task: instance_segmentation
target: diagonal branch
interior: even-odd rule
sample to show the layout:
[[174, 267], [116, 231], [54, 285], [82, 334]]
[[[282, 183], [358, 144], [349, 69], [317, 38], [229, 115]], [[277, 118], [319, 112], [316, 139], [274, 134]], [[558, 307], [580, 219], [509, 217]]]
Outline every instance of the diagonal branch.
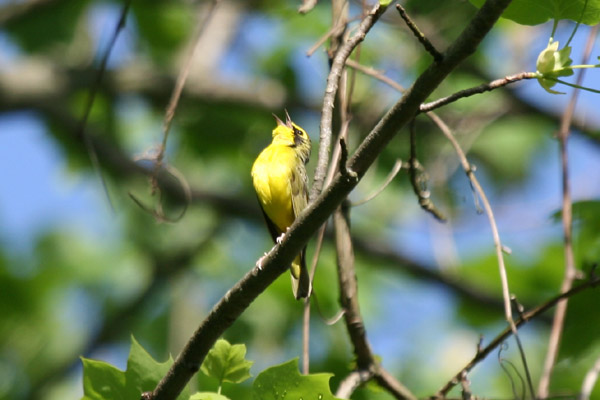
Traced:
[[[171, 368], [152, 393], [147, 393], [145, 397], [151, 399], [168, 399], [176, 397], [183, 389], [197, 370], [211, 347], [224, 331], [232, 324], [260, 293], [266, 289], [276, 278], [284, 272], [311, 236], [335, 210], [358, 183], [378, 156], [401, 128], [419, 111], [419, 106], [459, 63], [472, 54], [509, 4], [511, 0], [487, 0], [460, 35], [447, 51], [442, 62], [430, 65], [415, 82], [412, 86], [371, 131], [348, 162], [347, 170], [356, 172], [356, 178], [336, 174], [330, 185], [313, 201], [291, 227], [280, 244], [276, 245], [264, 259], [262, 270], [254, 269], [246, 274], [215, 306], [190, 339], [175, 361]], [[325, 152], [328, 156], [328, 148]]]

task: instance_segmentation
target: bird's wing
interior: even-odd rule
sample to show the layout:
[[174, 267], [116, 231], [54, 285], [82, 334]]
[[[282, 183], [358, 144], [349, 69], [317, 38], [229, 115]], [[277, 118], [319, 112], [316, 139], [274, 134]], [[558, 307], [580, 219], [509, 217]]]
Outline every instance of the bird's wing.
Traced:
[[294, 214], [294, 218], [297, 218], [303, 210], [307, 207], [308, 201], [307, 178], [306, 171], [303, 164], [300, 164], [297, 168], [293, 169], [290, 181], [292, 197], [292, 207]]

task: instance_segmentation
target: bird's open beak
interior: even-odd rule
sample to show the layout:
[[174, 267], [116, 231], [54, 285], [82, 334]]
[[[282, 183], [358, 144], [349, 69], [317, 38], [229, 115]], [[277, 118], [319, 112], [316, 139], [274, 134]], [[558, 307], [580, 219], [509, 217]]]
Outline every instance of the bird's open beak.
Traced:
[[287, 109], [285, 110], [286, 118], [286, 126], [291, 129], [293, 127], [292, 125], [292, 121], [288, 113]]
[[291, 129], [293, 128], [292, 122], [287, 110], [285, 110], [286, 116], [286, 120], [285, 124], [276, 114], [272, 114], [275, 119], [278, 126], [285, 126]]
[[286, 125], [277, 115], [273, 113], [274, 114], [272, 114], [275, 119], [278, 126], [286, 126]]

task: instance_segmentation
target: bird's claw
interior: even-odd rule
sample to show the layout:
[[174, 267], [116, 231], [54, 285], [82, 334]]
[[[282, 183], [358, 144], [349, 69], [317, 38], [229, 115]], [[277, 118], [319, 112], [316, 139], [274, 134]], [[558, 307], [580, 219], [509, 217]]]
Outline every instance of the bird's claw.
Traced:
[[263, 256], [260, 257], [256, 263], [255, 267], [260, 271], [262, 271], [262, 264], [265, 258], [266, 258], [268, 254], [266, 251]]
[[276, 238], [276, 242], [277, 244], [281, 244], [283, 240], [285, 237], [286, 233], [282, 233], [279, 237]]
[[287, 227], [286, 232], [283, 232], [280, 236], [276, 238], [276, 242], [277, 244], [281, 244], [285, 237], [287, 233], [290, 229], [290, 227]]

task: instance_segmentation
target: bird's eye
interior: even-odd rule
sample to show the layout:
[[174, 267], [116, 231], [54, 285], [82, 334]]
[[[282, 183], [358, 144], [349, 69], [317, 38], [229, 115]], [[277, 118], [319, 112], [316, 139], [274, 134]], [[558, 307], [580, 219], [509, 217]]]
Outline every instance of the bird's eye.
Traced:
[[302, 130], [301, 132], [298, 128], [294, 127], [293, 128], [294, 135], [302, 137], [303, 136], [302, 134]]

